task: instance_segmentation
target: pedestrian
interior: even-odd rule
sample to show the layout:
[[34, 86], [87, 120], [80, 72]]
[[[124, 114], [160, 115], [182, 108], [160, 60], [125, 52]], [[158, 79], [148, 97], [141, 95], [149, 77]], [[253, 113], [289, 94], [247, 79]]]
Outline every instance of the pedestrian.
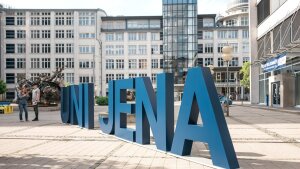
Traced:
[[33, 84], [32, 97], [32, 103], [34, 110], [35, 114], [35, 118], [31, 121], [38, 121], [38, 115], [39, 113], [38, 108], [38, 104], [40, 101], [40, 89], [38, 88], [38, 84], [34, 83], [36, 84]]
[[17, 93], [17, 97], [19, 105], [19, 116], [20, 122], [23, 122], [23, 117], [22, 119], [23, 110], [25, 113], [25, 120], [28, 121], [28, 114], [27, 105], [28, 107], [27, 101], [29, 97], [27, 89], [24, 87], [20, 88], [19, 88]]

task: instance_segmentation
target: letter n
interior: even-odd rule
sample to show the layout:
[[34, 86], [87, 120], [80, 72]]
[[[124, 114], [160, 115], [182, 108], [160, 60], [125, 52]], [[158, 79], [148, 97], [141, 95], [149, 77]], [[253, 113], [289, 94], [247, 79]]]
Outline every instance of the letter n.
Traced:
[[[173, 141], [171, 152], [180, 155], [190, 155], [193, 141], [198, 141], [208, 143], [212, 161], [214, 165], [226, 168], [239, 168], [239, 166], [234, 149], [224, 116], [213, 80], [210, 72], [208, 68], [194, 68], [189, 70], [184, 87], [184, 91], [177, 124]], [[199, 114], [200, 109], [203, 126], [196, 125]]]
[[70, 103], [69, 105], [70, 101], [70, 87], [62, 87], [61, 90], [61, 119], [63, 123], [70, 123]]
[[83, 88], [84, 88], [83, 84], [78, 85], [74, 85], [70, 86], [70, 91], [71, 95], [70, 100], [71, 98], [70, 105], [70, 123], [73, 125], [77, 125], [77, 123], [80, 127], [84, 127], [84, 123], [83, 108]]
[[174, 132], [174, 90], [173, 83], [174, 79], [173, 74], [166, 73], [164, 74], [159, 74], [157, 77], [157, 94], [155, 99], [155, 93], [153, 89], [152, 84], [149, 77], [136, 78], [136, 135], [136, 141], [141, 144], [150, 144], [150, 127], [151, 127], [157, 148], [164, 151], [170, 151]]
[[84, 101], [83, 107], [83, 115], [84, 113], [83, 117], [84, 127], [88, 129], [93, 129], [94, 127], [94, 84], [92, 83], [86, 83], [84, 84], [83, 85], [84, 88], [83, 93], [84, 98], [83, 103]]

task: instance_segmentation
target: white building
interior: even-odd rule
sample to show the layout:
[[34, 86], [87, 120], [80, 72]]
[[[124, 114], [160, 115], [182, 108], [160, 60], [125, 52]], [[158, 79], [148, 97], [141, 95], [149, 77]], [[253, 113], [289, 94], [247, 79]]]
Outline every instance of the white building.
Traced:
[[300, 105], [300, 10], [300, 0], [250, 0], [250, 27], [251, 31], [250, 35], [251, 39], [251, 62], [254, 63], [251, 68], [251, 102], [254, 104], [266, 104], [273, 107], [291, 107]]
[[33, 79], [37, 77], [39, 73], [48, 75], [59, 67], [65, 67], [64, 76], [66, 81], [70, 83], [89, 82], [94, 82], [99, 85], [101, 79], [100, 68], [100, 37], [101, 17], [106, 15], [105, 11], [98, 9], [18, 9], [1, 9], [1, 79], [5, 80], [8, 86], [8, 91], [6, 94], [7, 99], [14, 98], [14, 90], [17, 79], [21, 75]]

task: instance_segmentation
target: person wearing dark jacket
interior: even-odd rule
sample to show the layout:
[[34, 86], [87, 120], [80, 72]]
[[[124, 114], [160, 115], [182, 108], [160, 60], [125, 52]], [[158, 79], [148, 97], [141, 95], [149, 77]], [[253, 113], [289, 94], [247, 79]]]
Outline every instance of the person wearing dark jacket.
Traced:
[[28, 93], [26, 89], [27, 88], [22, 87], [24, 88], [20, 88], [22, 89], [18, 90], [17, 94], [19, 107], [19, 116], [20, 122], [24, 122], [23, 121], [22, 115], [24, 110], [25, 113], [25, 120], [28, 121], [28, 114], [27, 105], [28, 107], [27, 101], [29, 97]]

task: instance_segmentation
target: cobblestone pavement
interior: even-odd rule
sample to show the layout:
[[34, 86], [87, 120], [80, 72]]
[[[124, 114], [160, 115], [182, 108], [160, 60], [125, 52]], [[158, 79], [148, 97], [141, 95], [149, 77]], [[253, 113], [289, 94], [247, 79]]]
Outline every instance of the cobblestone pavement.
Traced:
[[[193, 145], [192, 157], [178, 158], [167, 153], [161, 152], [156, 150], [153, 145], [147, 146], [140, 146], [135, 144], [122, 141], [113, 136], [106, 135], [99, 132], [99, 125], [95, 119], [96, 130], [90, 130], [82, 129], [76, 126], [69, 125], [65, 125], [60, 122], [60, 116], [58, 111], [51, 112], [41, 112], [39, 122], [19, 122], [17, 113], [6, 115], [0, 114], [0, 168], [106, 168], [120, 169], [124, 168], [128, 169], [133, 168], [172, 168], [182, 169], [189, 168], [202, 169], [211, 167], [202, 165], [203, 159], [198, 156], [209, 158], [209, 152], [206, 145], [201, 143], [197, 143]], [[231, 109], [231, 116], [226, 118], [241, 168], [266, 168], [299, 169], [300, 163], [300, 115], [257, 109], [248, 107], [234, 106]], [[99, 112], [105, 111], [106, 107], [102, 108], [96, 107], [95, 118], [96, 120]], [[30, 119], [33, 119], [33, 112], [30, 112]]]

